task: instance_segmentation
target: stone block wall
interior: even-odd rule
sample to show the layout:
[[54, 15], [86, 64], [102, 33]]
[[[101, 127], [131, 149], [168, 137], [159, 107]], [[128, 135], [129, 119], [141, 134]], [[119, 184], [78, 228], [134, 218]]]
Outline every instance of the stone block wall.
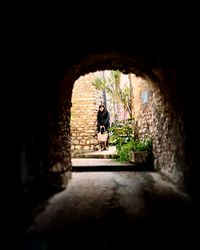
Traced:
[[[162, 71], [162, 79], [157, 79], [160, 81], [159, 86], [156, 81], [153, 82], [149, 79], [146, 80], [131, 74], [133, 85], [133, 94], [134, 116], [136, 124], [136, 133], [138, 133], [139, 137], [149, 137], [153, 139], [154, 166], [180, 186], [184, 178], [183, 169], [187, 169], [185, 157], [185, 145], [184, 130], [182, 112], [178, 107], [179, 105], [179, 101], [176, 97], [176, 93], [173, 88], [173, 85], [176, 81], [176, 77], [173, 72], [168, 71], [165, 75]], [[164, 86], [162, 89], [162, 81]]]
[[97, 146], [97, 116], [98, 106], [101, 101], [101, 93], [95, 89], [92, 83], [97, 77], [102, 77], [101, 72], [97, 72], [93, 73], [90, 73], [81, 77], [75, 81], [72, 94], [71, 120], [70, 127], [71, 125], [71, 148], [72, 152], [77, 152], [94, 150]]

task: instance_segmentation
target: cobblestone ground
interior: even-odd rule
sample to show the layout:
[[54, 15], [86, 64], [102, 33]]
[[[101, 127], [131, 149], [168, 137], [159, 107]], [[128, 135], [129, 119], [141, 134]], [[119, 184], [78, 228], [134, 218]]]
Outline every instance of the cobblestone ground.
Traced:
[[179, 247], [183, 244], [191, 249], [199, 249], [198, 231], [195, 226], [199, 227], [198, 204], [190, 200], [188, 196], [184, 193], [180, 192], [171, 184], [162, 179], [160, 175], [156, 173], [136, 172], [82, 172], [80, 173], [72, 173], [72, 177], [68, 185], [67, 189], [53, 196], [44, 207], [42, 212], [36, 215], [33, 224], [27, 232], [24, 243], [24, 249], [45, 249], [49, 250], [58, 249], [131, 249], [138, 249], [144, 247], [160, 249]]

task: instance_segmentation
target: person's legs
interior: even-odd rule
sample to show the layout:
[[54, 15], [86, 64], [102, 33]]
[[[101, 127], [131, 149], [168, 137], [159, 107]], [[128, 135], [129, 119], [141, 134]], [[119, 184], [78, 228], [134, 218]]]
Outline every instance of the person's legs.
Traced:
[[101, 151], [104, 150], [104, 142], [100, 142], [100, 149]]
[[109, 146], [109, 135], [108, 133], [108, 138], [106, 142], [106, 148], [110, 147]]
[[104, 141], [100, 142], [100, 149], [101, 151], [106, 150], [106, 142], [102, 142]]
[[102, 146], [100, 141], [99, 143], [99, 151], [101, 151]]
[[103, 150], [106, 150], [106, 142], [103, 142]]
[[103, 144], [104, 147], [104, 150], [106, 150], [106, 142], [104, 142], [104, 146]]

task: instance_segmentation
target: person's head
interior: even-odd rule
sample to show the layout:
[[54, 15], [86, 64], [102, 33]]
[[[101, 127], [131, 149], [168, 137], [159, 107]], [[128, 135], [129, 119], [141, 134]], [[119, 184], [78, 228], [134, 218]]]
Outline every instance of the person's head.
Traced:
[[99, 109], [100, 111], [104, 111], [105, 109], [105, 107], [102, 103], [100, 106], [99, 104]]

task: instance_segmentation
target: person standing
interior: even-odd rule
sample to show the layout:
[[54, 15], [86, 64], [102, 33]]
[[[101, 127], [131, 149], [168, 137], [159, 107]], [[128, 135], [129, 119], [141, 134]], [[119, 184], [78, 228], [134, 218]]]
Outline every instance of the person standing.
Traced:
[[[106, 108], [105, 105], [101, 104], [100, 106], [99, 104], [99, 109], [97, 115], [97, 127], [98, 133], [104, 134], [103, 133], [107, 132], [108, 135], [108, 129], [110, 126], [110, 117], [109, 113]], [[102, 150], [106, 150], [106, 148], [108, 145], [108, 136], [106, 141], [100, 141], [100, 149]]]

